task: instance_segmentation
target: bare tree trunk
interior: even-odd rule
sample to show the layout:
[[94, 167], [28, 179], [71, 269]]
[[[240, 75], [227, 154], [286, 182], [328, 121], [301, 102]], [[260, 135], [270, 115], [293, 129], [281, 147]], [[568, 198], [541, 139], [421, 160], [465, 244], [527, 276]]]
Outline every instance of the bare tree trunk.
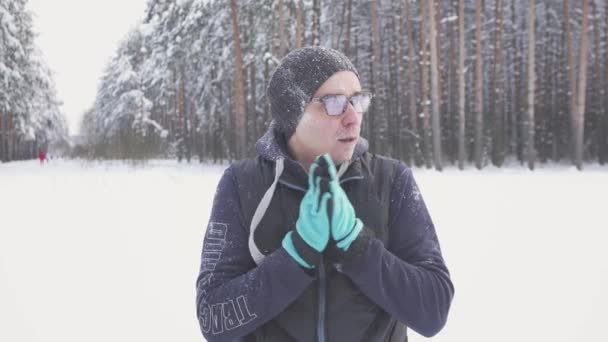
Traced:
[[605, 6], [604, 16], [606, 20], [605, 26], [604, 63], [604, 75], [603, 92], [602, 97], [604, 100], [604, 108], [602, 112], [602, 115], [600, 135], [601, 139], [600, 146], [600, 156], [599, 161], [602, 166], [608, 161], [608, 6]]
[[519, 136], [520, 118], [522, 111], [522, 87], [519, 85], [521, 81], [523, 72], [521, 70], [523, 69], [520, 54], [520, 49], [518, 47], [518, 39], [516, 23], [517, 23], [516, 0], [512, 0], [511, 5], [511, 14], [512, 40], [513, 61], [514, 69], [513, 75], [510, 75], [513, 80], [512, 83], [512, 109], [510, 113], [510, 120], [511, 128], [509, 137], [510, 141], [509, 146], [510, 152], [513, 153], [520, 161], [520, 138]]
[[304, 30], [303, 15], [304, 7], [303, 0], [299, 0], [296, 6], [296, 31], [295, 44], [296, 48], [300, 48], [303, 46], [304, 38]]
[[534, 100], [535, 90], [535, 0], [528, 0], [528, 49], [528, 111], [526, 128], [524, 131], [526, 134], [526, 158], [529, 167], [532, 171], [534, 168], [535, 157], [534, 136], [535, 127], [534, 118], [535, 113], [534, 108], [535, 104]]
[[272, 9], [271, 30], [269, 34], [271, 39], [269, 40], [271, 49], [271, 53], [275, 58], [279, 58], [279, 46], [278, 42], [279, 40], [278, 35], [279, 27], [278, 29], [279, 21], [279, 15], [278, 6], [274, 6]]
[[15, 136], [14, 128], [13, 115], [9, 112], [6, 119], [6, 142], [7, 156], [6, 161], [10, 162], [14, 160], [15, 159], [15, 155], [14, 150], [15, 140], [14, 136]]
[[[183, 157], [183, 148], [184, 138], [182, 130], [181, 120], [180, 99], [180, 89], [177, 68], [178, 67], [174, 65], [171, 69], [172, 75], [172, 88], [173, 88], [171, 108], [173, 109], [172, 122], [173, 130], [176, 143], [177, 151], [177, 158], [180, 163]], [[121, 158], [124, 158], [124, 152], [121, 152]]]
[[[251, 62], [246, 70], [248, 70], [249, 80], [247, 90], [248, 88], [250, 96], [248, 97], [249, 101], [247, 108], [247, 116], [248, 126], [252, 131], [252, 137], [254, 142], [260, 135], [260, 123], [261, 115], [258, 115], [257, 106], [257, 94], [256, 87], [257, 83], [256, 80], [257, 68], [255, 62]], [[253, 27], [255, 22], [254, 17], [255, 13], [251, 6], [247, 12], [249, 26]], [[256, 33], [251, 33], [250, 38], [250, 42], [255, 41], [256, 37]], [[252, 124], [248, 122], [252, 120]], [[247, 71], [245, 71], [246, 75]]]
[[373, 57], [375, 60], [375, 65], [378, 65], [380, 60], [380, 45], [379, 24], [378, 17], [377, 0], [373, 0], [370, 2], [371, 8], [371, 25], [372, 35], [373, 53]]
[[230, 2], [232, 23], [234, 38], [235, 56], [234, 91], [234, 102], [235, 106], [234, 111], [235, 115], [236, 141], [236, 158], [239, 159], [244, 158], [246, 149], [245, 122], [246, 109], [245, 104], [246, 99], [245, 92], [245, 78], [243, 74], [243, 59], [240, 42], [240, 38], [237, 17], [236, 0], [231, 0]]
[[[547, 143], [548, 153], [552, 161], [559, 161], [558, 155], [559, 141], [559, 127], [563, 119], [561, 108], [558, 104], [559, 100], [558, 92], [560, 89], [559, 75], [560, 71], [556, 66], [556, 61], [561, 52], [558, 43], [557, 44], [558, 39], [556, 34], [552, 32], [546, 32], [550, 37], [549, 39], [547, 56], [548, 62], [546, 61], [548, 73], [549, 73], [547, 83], [550, 106], [547, 114], [548, 120], [548, 136], [550, 139]], [[549, 11], [546, 11], [547, 23], [550, 19], [550, 15]]]
[[[456, 55], [457, 43], [457, 25], [450, 21], [447, 24], [449, 40], [449, 52], [448, 56], [449, 70], [446, 85], [447, 94], [446, 101], [445, 112], [447, 119], [444, 123], [444, 134], [447, 138], [446, 153], [449, 159], [449, 163], [453, 165], [458, 157], [457, 130], [457, 125], [458, 115], [456, 102], [457, 90], [457, 59]], [[450, 0], [448, 17], [452, 17], [457, 14], [458, 0]]]
[[19, 139], [17, 135], [17, 133], [15, 129], [15, 121], [11, 121], [11, 137], [10, 160], [12, 161], [17, 160], [18, 156]]
[[[397, 16], [393, 15], [390, 19], [390, 38], [396, 43], [390, 45], [388, 50], [389, 70], [394, 70], [394, 72], [388, 72], [390, 92], [388, 99], [389, 108], [387, 108], [388, 120], [388, 146], [391, 151], [391, 156], [398, 159], [402, 159], [400, 137], [401, 121], [401, 106], [402, 98], [399, 93], [399, 78], [398, 76], [400, 68], [401, 47], [399, 43], [400, 39], [397, 20]], [[398, 13], [398, 3], [392, 3], [393, 13]]]
[[424, 157], [425, 163], [427, 168], [432, 168], [432, 154], [431, 131], [429, 125], [429, 120], [430, 116], [429, 111], [429, 99], [428, 82], [429, 84], [428, 75], [428, 52], [427, 19], [428, 21], [427, 9], [428, 1], [420, 1], [421, 19], [421, 29], [420, 31], [421, 47], [420, 51], [422, 56], [420, 64], [421, 72], [421, 90], [423, 117], [422, 121], [423, 125], [422, 129]]
[[184, 67], [180, 65], [179, 101], [180, 115], [181, 121], [181, 125], [183, 140], [184, 151], [187, 162], [190, 162], [191, 158], [190, 138], [189, 125], [189, 112], [186, 100], [185, 79]]
[[588, 26], [589, 4], [589, 0], [582, 0], [583, 12], [581, 31], [580, 62], [578, 92], [577, 111], [575, 119], [575, 160], [577, 168], [581, 170], [582, 168], [583, 151], [584, 135], [584, 122], [586, 91], [587, 69], [588, 47]]
[[5, 149], [5, 133], [6, 135], [5, 115], [1, 110], [0, 112], [0, 163], [5, 162], [5, 154], [6, 156]]
[[[535, 83], [535, 139], [535, 143], [536, 159], [541, 163], [546, 162], [547, 154], [546, 146], [547, 139], [548, 107], [548, 88], [547, 81], [549, 77], [547, 57], [549, 49], [548, 38], [549, 32], [545, 31], [538, 36], [535, 35], [535, 41], [540, 41], [540, 47], [537, 60], [538, 68], [536, 68]], [[549, 18], [548, 11], [545, 11], [547, 19]]]
[[311, 45], [316, 46], [320, 45], [320, 21], [321, 13], [320, 0], [313, 0], [313, 19], [312, 34], [311, 39], [312, 37], [312, 41]]
[[475, 132], [475, 159], [477, 169], [482, 169], [483, 148], [484, 144], [483, 137], [483, 61], [482, 48], [483, 0], [476, 0], [476, 32], [475, 36], [476, 44], [476, 67], [475, 71], [476, 77], [476, 86], [475, 90], [476, 96], [476, 109]]
[[432, 122], [433, 144], [433, 156], [435, 167], [438, 171], [442, 171], [442, 157], [441, 134], [439, 92], [440, 94], [439, 83], [438, 50], [437, 52], [438, 39], [436, 27], [437, 23], [435, 19], [435, 5], [434, 0], [428, 0], [428, 12], [429, 16], [428, 21], [430, 37], [431, 72], [431, 86]]
[[351, 51], [350, 50], [351, 31], [352, 23], [352, 0], [348, 0], [346, 10], [347, 11], [346, 16], [347, 14], [346, 23], [346, 37], [344, 43], [344, 52], [346, 56], [350, 56]]
[[465, 119], [466, 121], [465, 106], [466, 97], [465, 94], [465, 79], [464, 75], [465, 53], [465, 40], [464, 17], [464, 0], [458, 0], [458, 26], [459, 36], [458, 79], [458, 95], [459, 99], [458, 104], [459, 119], [458, 128], [458, 150], [459, 168], [463, 170], [466, 157], [465, 138]]
[[[330, 48], [337, 49], [338, 47], [337, 37], [338, 35], [337, 33], [338, 21], [336, 17], [336, 12], [338, 7], [338, 3], [333, 3], [328, 10], [329, 14], [326, 14], [330, 26], [329, 31], [329, 40]], [[341, 1], [342, 5], [344, 6], [343, 1]]]
[[418, 165], [419, 148], [418, 119], [416, 89], [416, 57], [415, 53], [416, 49], [413, 37], [411, 8], [409, 6], [409, 0], [403, 0], [403, 7], [405, 12], [406, 28], [405, 38], [407, 38], [408, 56], [408, 72], [409, 76], [408, 81], [409, 87], [404, 87], [404, 89], [408, 89], [409, 115], [409, 129], [407, 143], [408, 141], [408, 153], [414, 164]]
[[[269, 101], [264, 101], [264, 128], [269, 125], [271, 121], [271, 117]], [[267, 84], [270, 80], [270, 68], [271, 70], [270, 63], [271, 63], [269, 59], [265, 59], [264, 66], [264, 83], [262, 84]]]
[[[185, 115], [183, 125], [184, 123], [185, 139], [185, 149], [186, 159], [189, 164], [191, 161], [192, 149], [191, 144], [192, 140], [191, 129], [191, 107], [186, 98], [186, 94], [185, 83], [184, 78], [182, 78], [181, 87], [181, 91], [182, 99], [181, 97], [182, 105], [182, 109]], [[182, 75], [183, 77], [183, 70]]]
[[[356, 48], [352, 49], [351, 48], [352, 61], [354, 65], [358, 65], [359, 55], [358, 42], [359, 42], [358, 38], [358, 34], [354, 34], [354, 42], [353, 46]], [[357, 28], [356, 26], [357, 30], [356, 32], [358, 32], [358, 26]]]
[[385, 115], [384, 110], [384, 105], [383, 101], [385, 101], [382, 77], [381, 44], [380, 40], [379, 27], [377, 4], [377, 0], [373, 0], [370, 2], [371, 10], [371, 17], [372, 49], [373, 53], [372, 62], [372, 72], [374, 81], [374, 85], [377, 99], [374, 104], [374, 111], [373, 120], [370, 119], [370, 127], [371, 131], [370, 142], [370, 150], [376, 148], [376, 143], [381, 140], [384, 133], [379, 130], [382, 116]]
[[564, 28], [566, 39], [566, 45], [567, 65], [569, 89], [568, 96], [570, 107], [571, 129], [571, 137], [570, 144], [571, 158], [574, 165], [575, 161], [575, 153], [576, 119], [577, 105], [576, 101], [577, 97], [576, 80], [576, 66], [574, 60], [574, 52], [572, 38], [572, 32], [570, 20], [570, 4], [569, 0], [564, 0]]
[[493, 128], [493, 164], [500, 167], [504, 161], [504, 156], [505, 152], [504, 148], [503, 107], [503, 88], [502, 57], [502, 1], [500, 0], [495, 0], [495, 11], [494, 50], [493, 79], [491, 90], [493, 94]]
[[[408, 90], [408, 77], [406, 65], [406, 48], [407, 34], [405, 28], [405, 20], [406, 10], [405, 8], [407, 0], [401, 2], [401, 14], [399, 18], [398, 46], [399, 48], [397, 53], [398, 57], [398, 65], [400, 74], [401, 88], [401, 92], [398, 96], [401, 100], [401, 108], [398, 117], [399, 122], [403, 123], [405, 121], [406, 111], [406, 101]], [[402, 123], [399, 130], [397, 133], [399, 137], [398, 143], [408, 148], [401, 148], [402, 152], [400, 158], [410, 165], [411, 154], [409, 154], [409, 142], [408, 135], [403, 133], [403, 125]]]
[[600, 35], [600, 28], [601, 24], [599, 18], [596, 3], [594, 0], [590, 0], [592, 15], [594, 22], [593, 26], [594, 48], [595, 53], [593, 55], [594, 61], [592, 74], [593, 78], [591, 82], [593, 93], [591, 97], [594, 102], [589, 104], [587, 114], [588, 116], [585, 121], [593, 124], [594, 129], [592, 142], [592, 146], [597, 149], [598, 157], [601, 152], [601, 137], [600, 133], [602, 133], [602, 113], [604, 113], [602, 92], [602, 77], [601, 58]]
[[[432, 17], [435, 29], [436, 42], [435, 43], [438, 50], [442, 50], [440, 42], [441, 32], [442, 4], [441, 6], [442, 0], [433, 0], [434, 7], [433, 9], [435, 13]], [[438, 51], [437, 56], [437, 61], [438, 75], [437, 79], [438, 95], [439, 112], [441, 113], [446, 101], [445, 102], [443, 98], [444, 80], [444, 76], [442, 73], [441, 55]]]
[[285, 22], [285, 13], [283, 4], [283, 0], [278, 0], [279, 21], [278, 26], [279, 26], [278, 30], [279, 38], [279, 46], [278, 55], [277, 57], [281, 58], [285, 55], [286, 45]]

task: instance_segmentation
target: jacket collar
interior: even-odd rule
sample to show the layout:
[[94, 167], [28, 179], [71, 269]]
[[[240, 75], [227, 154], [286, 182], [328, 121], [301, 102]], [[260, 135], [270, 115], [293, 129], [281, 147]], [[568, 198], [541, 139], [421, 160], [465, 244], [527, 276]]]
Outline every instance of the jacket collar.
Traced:
[[[304, 191], [308, 188], [308, 177], [306, 172], [300, 163], [294, 159], [288, 152], [286, 140], [283, 134], [276, 129], [276, 124], [272, 121], [267, 131], [256, 143], [256, 150], [260, 157], [269, 161], [274, 162], [279, 158], [284, 159], [284, 171], [280, 177], [279, 182], [289, 187]], [[361, 157], [367, 152], [369, 144], [366, 139], [360, 137], [355, 147], [353, 154], [351, 165], [340, 179], [340, 183], [356, 179], [362, 179], [363, 177]], [[335, 167], [339, 168], [339, 164]]]

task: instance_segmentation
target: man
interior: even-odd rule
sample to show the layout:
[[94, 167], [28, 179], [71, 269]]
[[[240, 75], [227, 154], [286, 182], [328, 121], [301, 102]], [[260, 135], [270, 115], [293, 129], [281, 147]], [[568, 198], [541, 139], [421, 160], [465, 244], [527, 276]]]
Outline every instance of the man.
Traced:
[[406, 326], [425, 336], [435, 335], [445, 324], [454, 291], [447, 268], [444, 263], [433, 224], [409, 168], [395, 160], [369, 153], [367, 141], [360, 136], [362, 118], [370, 103], [370, 95], [362, 91], [357, 71], [350, 61], [337, 51], [320, 47], [307, 47], [295, 50], [285, 56], [273, 74], [267, 89], [273, 120], [267, 132], [256, 144], [258, 157], [234, 163], [227, 168], [218, 185], [204, 242], [200, 272], [197, 282], [197, 314], [203, 335], [209, 341], [407, 341]]

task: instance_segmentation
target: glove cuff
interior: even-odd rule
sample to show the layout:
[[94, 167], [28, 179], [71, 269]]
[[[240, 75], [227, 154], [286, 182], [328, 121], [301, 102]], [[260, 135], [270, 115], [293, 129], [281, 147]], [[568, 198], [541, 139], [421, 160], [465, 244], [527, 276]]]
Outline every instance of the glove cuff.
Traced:
[[318, 265], [321, 259], [322, 253], [318, 251], [309, 245], [300, 235], [297, 231], [298, 230], [294, 230], [289, 233], [295, 250], [300, 258], [308, 265], [304, 266], [308, 268], [313, 268]]
[[307, 269], [311, 269], [314, 267], [302, 258], [298, 252], [294, 244], [293, 239], [293, 231], [289, 231], [285, 236], [282, 241], [282, 246], [293, 259], [301, 266]]
[[331, 240], [325, 252], [326, 257], [336, 263], [342, 263], [348, 260], [352, 260], [365, 254], [371, 241], [375, 236], [374, 231], [365, 226], [362, 226], [359, 233], [346, 250], [340, 248], [335, 241]]
[[345, 237], [340, 240], [336, 241], [336, 246], [344, 251], [347, 251], [352, 243], [357, 237], [361, 231], [363, 227], [363, 223], [360, 219], [356, 218], [355, 222], [351, 230]]

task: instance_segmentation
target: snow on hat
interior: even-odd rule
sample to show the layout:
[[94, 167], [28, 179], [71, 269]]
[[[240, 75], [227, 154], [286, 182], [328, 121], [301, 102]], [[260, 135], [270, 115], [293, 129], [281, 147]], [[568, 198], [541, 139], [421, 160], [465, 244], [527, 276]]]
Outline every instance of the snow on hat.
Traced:
[[328, 48], [316, 46], [297, 49], [292, 51], [283, 58], [271, 77], [267, 90], [267, 96], [270, 102], [272, 116], [277, 128], [289, 139], [294, 132], [307, 104], [320, 86], [335, 73], [341, 71], [351, 71], [359, 77], [355, 67], [347, 57], [338, 51]]

